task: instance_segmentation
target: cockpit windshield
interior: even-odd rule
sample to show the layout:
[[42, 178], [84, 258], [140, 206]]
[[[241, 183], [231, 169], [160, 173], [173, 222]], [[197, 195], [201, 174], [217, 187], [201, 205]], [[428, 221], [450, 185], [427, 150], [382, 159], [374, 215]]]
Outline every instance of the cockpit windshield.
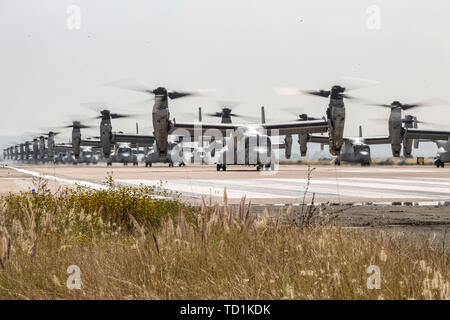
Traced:
[[123, 153], [130, 152], [130, 148], [122, 147], [118, 149], [118, 153]]
[[355, 152], [366, 152], [370, 153], [370, 147], [367, 145], [356, 145], [353, 147]]

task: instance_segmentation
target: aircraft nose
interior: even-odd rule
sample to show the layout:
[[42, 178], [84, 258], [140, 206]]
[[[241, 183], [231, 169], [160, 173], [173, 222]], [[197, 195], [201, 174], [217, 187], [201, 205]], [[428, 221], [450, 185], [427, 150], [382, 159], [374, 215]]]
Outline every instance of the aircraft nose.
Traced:
[[363, 151], [359, 152], [359, 157], [363, 159], [365, 159], [369, 158], [369, 153], [366, 151]]

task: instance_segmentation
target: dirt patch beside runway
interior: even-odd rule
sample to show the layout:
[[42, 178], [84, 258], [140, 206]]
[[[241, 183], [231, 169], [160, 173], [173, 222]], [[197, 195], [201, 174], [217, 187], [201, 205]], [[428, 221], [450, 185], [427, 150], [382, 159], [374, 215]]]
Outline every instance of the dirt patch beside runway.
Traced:
[[[433, 246], [438, 246], [450, 249], [450, 206], [389, 206], [381, 205], [379, 206], [317, 206], [317, 213], [321, 211], [321, 217], [317, 217], [316, 221], [320, 221], [330, 225], [336, 225], [360, 230], [364, 232], [375, 232], [384, 231], [388, 235], [399, 235], [404, 236], [415, 241], [419, 241], [425, 238], [430, 240]], [[256, 214], [261, 214], [266, 211], [273, 216], [284, 216], [289, 206], [255, 205], [251, 210]], [[294, 206], [289, 209], [293, 212], [286, 218], [292, 221], [302, 215], [302, 207], [300, 206]], [[305, 206], [303, 212], [307, 211]]]
[[33, 185], [32, 178], [28, 175], [16, 171], [11, 169], [0, 168], [0, 193], [17, 192], [27, 189]]
[[[0, 194], [4, 194], [10, 192], [29, 191], [38, 187], [39, 183], [39, 179], [28, 174], [14, 170], [10, 168], [6, 167], [0, 167]], [[56, 192], [62, 187], [67, 186], [67, 185], [50, 179], [46, 181], [46, 187], [52, 192]]]
[[[446, 225], [450, 226], [450, 206], [387, 206], [383, 205], [365, 206], [339, 206], [335, 205], [329, 206], [322, 205], [315, 207], [322, 212], [322, 216], [330, 216], [330, 222], [337, 225], [361, 227], [370, 227], [394, 225], [400, 226], [405, 225], [423, 226], [432, 225]], [[290, 206], [258, 205], [254, 205], [251, 210], [256, 213], [261, 213], [265, 210], [268, 210], [269, 214], [276, 215], [280, 212], [280, 209], [285, 211]], [[302, 211], [302, 206], [291, 206], [292, 216], [300, 215]], [[307, 207], [303, 207], [304, 212]]]

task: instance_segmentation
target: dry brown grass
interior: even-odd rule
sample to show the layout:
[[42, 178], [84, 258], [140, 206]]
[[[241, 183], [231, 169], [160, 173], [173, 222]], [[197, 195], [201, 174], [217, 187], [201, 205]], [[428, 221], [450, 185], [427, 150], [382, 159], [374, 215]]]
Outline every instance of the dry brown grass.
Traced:
[[[264, 214], [256, 217], [251, 214], [251, 206], [242, 201], [236, 209], [226, 206], [226, 197], [223, 205], [202, 205], [188, 220], [181, 208], [177, 217], [166, 219], [156, 228], [129, 216], [133, 229], [126, 228], [101, 220], [96, 212], [89, 213], [70, 211], [64, 215], [41, 211], [38, 218], [32, 206], [25, 209], [21, 220], [4, 200], [0, 205], [0, 299], [450, 299], [449, 269], [449, 252], [432, 247], [426, 239], [421, 242], [410, 242], [399, 236], [390, 236], [383, 233], [373, 234], [311, 222], [294, 225], [284, 220], [285, 211], [275, 218]], [[82, 290], [70, 290], [66, 287], [67, 267], [75, 264], [81, 268]], [[369, 275], [365, 272], [369, 265], [378, 265], [381, 271], [381, 289], [369, 290], [365, 284]], [[88, 232], [89, 226], [97, 232]]]

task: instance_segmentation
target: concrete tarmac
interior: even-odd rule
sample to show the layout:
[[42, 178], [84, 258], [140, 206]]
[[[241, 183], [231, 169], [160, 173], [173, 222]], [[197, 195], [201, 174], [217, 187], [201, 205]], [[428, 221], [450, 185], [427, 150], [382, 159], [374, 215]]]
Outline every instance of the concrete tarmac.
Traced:
[[236, 166], [229, 166], [226, 172], [217, 172], [215, 166], [191, 166], [170, 168], [166, 165], [158, 165], [150, 168], [129, 166], [125, 167], [119, 164], [108, 167], [104, 165], [89, 166], [83, 165], [74, 166], [56, 165], [27, 165], [10, 163], [16, 170], [5, 167], [0, 170], [0, 192], [24, 190], [33, 186], [33, 176], [45, 174], [51, 188], [78, 183], [99, 187], [110, 174], [117, 183], [129, 185], [155, 185], [162, 181], [165, 189], [181, 193], [185, 198], [198, 199], [204, 197], [221, 198], [225, 189], [231, 202], [236, 202], [244, 196], [256, 203], [267, 204], [293, 204], [310, 201], [314, 194], [315, 203], [380, 202], [440, 202], [450, 201], [450, 168], [437, 168], [430, 166], [373, 166], [369, 167], [351, 166], [316, 166], [290, 165], [280, 165], [277, 171], [257, 172], [254, 167]]

